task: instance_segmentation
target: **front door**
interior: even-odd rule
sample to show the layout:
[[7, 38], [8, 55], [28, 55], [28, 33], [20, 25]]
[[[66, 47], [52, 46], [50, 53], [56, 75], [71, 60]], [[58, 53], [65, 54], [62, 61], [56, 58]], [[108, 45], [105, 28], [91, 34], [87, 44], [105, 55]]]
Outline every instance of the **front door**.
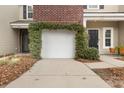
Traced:
[[22, 29], [21, 32], [21, 52], [26, 53], [24, 52], [29, 52], [28, 43], [29, 45], [28, 32], [26, 29]]
[[98, 49], [98, 30], [88, 30], [89, 38], [89, 47], [93, 47]]

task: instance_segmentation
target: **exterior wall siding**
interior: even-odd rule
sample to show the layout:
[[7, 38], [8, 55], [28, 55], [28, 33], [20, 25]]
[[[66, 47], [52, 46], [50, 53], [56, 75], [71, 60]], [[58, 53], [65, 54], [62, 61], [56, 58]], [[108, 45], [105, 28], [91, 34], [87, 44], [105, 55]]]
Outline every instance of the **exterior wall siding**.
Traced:
[[106, 27], [113, 27], [113, 32], [114, 34], [113, 39], [114, 43], [113, 41], [114, 44], [113, 45], [114, 47], [118, 46], [118, 31], [119, 33], [118, 28], [118, 22], [104, 21], [99, 21], [95, 22], [91, 21], [93, 22], [88, 22], [87, 25], [87, 29], [90, 28], [98, 28], [99, 30], [98, 34], [99, 32], [99, 50], [100, 54], [109, 54], [109, 49], [104, 49], [103, 46], [103, 28]]
[[4, 55], [16, 52], [17, 44], [18, 44], [17, 41], [18, 34], [17, 31], [13, 31], [12, 28], [11, 28], [9, 23], [15, 21], [19, 19], [19, 7], [17, 6], [13, 6], [15, 5], [11, 6], [6, 5], [8, 6], [3, 5], [5, 6], [0, 6], [0, 12], [1, 10], [0, 19], [0, 55]]
[[23, 5], [19, 5], [19, 19], [22, 20], [23, 18]]
[[82, 21], [83, 17], [83, 6], [77, 5], [69, 5], [71, 6], [67, 5], [34, 5], [33, 8], [34, 13], [33, 14], [33, 19], [36, 21], [41, 21], [56, 22], [69, 22], [76, 23], [74, 22], [79, 23]]
[[119, 5], [119, 12], [124, 12], [124, 5]]
[[[86, 27], [87, 29], [90, 28], [98, 28], [99, 30], [99, 50], [100, 54], [107, 54], [111, 53], [109, 51], [109, 49], [107, 49], [103, 48], [103, 28], [106, 27], [112, 27], [113, 29], [113, 35], [114, 33], [113, 40], [113, 47], [115, 47], [119, 45], [124, 45], [124, 37], [123, 39], [124, 31], [124, 22], [122, 16], [121, 18], [120, 16], [120, 20], [118, 16], [118, 20], [110, 20], [115, 18], [116, 17], [112, 17], [110, 18], [109, 16], [105, 17], [104, 16], [100, 17], [102, 16], [98, 16], [96, 17], [92, 17], [94, 18], [90, 17], [91, 18], [93, 19], [91, 21], [87, 21]], [[112, 14], [113, 12], [113, 15], [120, 12], [121, 13], [123, 13], [124, 11], [124, 5], [104, 5], [104, 9], [84, 9], [84, 13], [87, 12], [91, 12], [94, 13], [95, 11], [97, 16], [97, 13], [103, 12], [107, 12], [108, 14], [110, 13]], [[88, 20], [88, 17], [84, 17], [84, 20]], [[108, 19], [108, 20], [106, 19], [107, 17]], [[98, 22], [97, 20], [98, 18]], [[122, 18], [122, 21], [121, 19]]]
[[[82, 23], [83, 17], [83, 11], [85, 12], [120, 12], [124, 12], [124, 6], [122, 5], [106, 5], [105, 4], [104, 9], [85, 9], [83, 10], [83, 7], [78, 5], [72, 5], [68, 6], [64, 5], [34, 5], [33, 10], [34, 8], [34, 12], [33, 17], [34, 21], [44, 21], [53, 22], [57, 22], [62, 23], [60, 22], [73, 23]], [[18, 37], [19, 31], [13, 31], [13, 29], [11, 28], [9, 23], [15, 21], [20, 20], [18, 19], [23, 19], [23, 6], [21, 5], [18, 6], [14, 5], [10, 6], [6, 5], [8, 6], [3, 5], [5, 6], [0, 6], [0, 12], [1, 10], [0, 19], [0, 55], [3, 55], [12, 53], [16, 52], [16, 50], [19, 46], [18, 41]], [[103, 54], [108, 54], [109, 52], [109, 50], [103, 48], [103, 27], [113, 27], [114, 31], [114, 47], [118, 46], [119, 45], [123, 45], [124, 43], [123, 34], [124, 36], [124, 23], [123, 21], [117, 22], [119, 21], [93, 21], [93, 20], [87, 22], [87, 28], [97, 28], [101, 31], [99, 31], [99, 35], [100, 53]]]
[[104, 9], [84, 9], [84, 12], [119, 12], [120, 10], [118, 5], [104, 5]]
[[119, 45], [124, 45], [124, 22], [119, 22]]

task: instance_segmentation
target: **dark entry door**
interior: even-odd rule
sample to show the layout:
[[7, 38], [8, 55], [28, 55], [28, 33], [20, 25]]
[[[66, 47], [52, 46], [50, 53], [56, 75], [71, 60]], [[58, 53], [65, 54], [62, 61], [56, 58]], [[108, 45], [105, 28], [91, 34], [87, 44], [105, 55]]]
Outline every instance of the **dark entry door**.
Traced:
[[98, 49], [98, 30], [88, 30], [89, 38], [89, 47], [93, 47]]
[[21, 43], [22, 49], [21, 47], [22, 52], [29, 52], [29, 47], [28, 46], [29, 42], [28, 35], [28, 31], [24, 29], [24, 30], [21, 31]]

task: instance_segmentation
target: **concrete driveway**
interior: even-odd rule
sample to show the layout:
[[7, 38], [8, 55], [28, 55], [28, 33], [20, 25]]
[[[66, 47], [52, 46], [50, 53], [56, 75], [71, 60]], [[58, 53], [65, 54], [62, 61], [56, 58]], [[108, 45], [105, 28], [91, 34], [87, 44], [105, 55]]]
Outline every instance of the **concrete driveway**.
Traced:
[[19, 78], [12, 82], [8, 85], [5, 87], [10, 88], [44, 88], [78, 88], [82, 87], [89, 88], [102, 88], [111, 87], [106, 83], [97, 75], [85, 65], [72, 59], [44, 59], [39, 61], [29, 70], [29, 71], [24, 74]]

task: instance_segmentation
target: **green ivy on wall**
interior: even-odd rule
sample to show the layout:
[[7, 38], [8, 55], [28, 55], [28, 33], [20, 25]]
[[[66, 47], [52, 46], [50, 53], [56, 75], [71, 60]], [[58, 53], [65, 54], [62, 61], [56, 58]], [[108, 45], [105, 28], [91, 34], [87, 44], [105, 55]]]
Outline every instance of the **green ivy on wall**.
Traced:
[[73, 31], [77, 32], [76, 33], [75, 42], [76, 47], [75, 48], [76, 52], [75, 53], [75, 58], [80, 58], [81, 56], [81, 52], [88, 47], [88, 43], [87, 39], [88, 41], [86, 33], [84, 30], [84, 27], [82, 25], [78, 24], [59, 24], [55, 23], [39, 22], [33, 22], [35, 23], [30, 23], [29, 28], [29, 42], [30, 40], [29, 46], [30, 52], [32, 55], [34, 57], [39, 59], [41, 56], [40, 56], [41, 54], [42, 42], [41, 38], [42, 34], [42, 30], [45, 29], [53, 30], [62, 29]]

